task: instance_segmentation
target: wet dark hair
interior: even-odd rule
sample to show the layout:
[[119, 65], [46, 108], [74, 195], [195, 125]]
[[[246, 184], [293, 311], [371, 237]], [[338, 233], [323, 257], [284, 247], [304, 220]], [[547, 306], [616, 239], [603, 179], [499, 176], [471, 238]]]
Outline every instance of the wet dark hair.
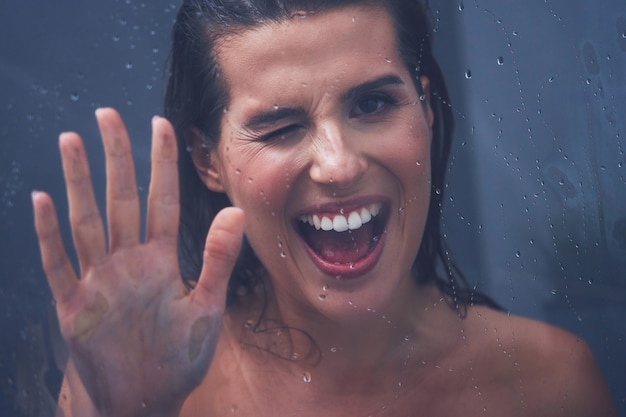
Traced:
[[[433, 136], [431, 148], [432, 190], [429, 210], [422, 242], [413, 266], [414, 274], [419, 284], [433, 283], [446, 295], [449, 303], [463, 315], [467, 306], [475, 303], [498, 307], [489, 298], [469, 288], [465, 279], [452, 260], [441, 234], [440, 225], [445, 175], [453, 133], [453, 115], [442, 73], [432, 54], [431, 37], [432, 30], [426, 5], [420, 0], [185, 0], [178, 14], [173, 30], [170, 57], [170, 72], [165, 101], [165, 115], [173, 124], [178, 137], [180, 156], [181, 212], [179, 240], [179, 254], [183, 278], [190, 284], [199, 276], [202, 264], [202, 254], [207, 231], [216, 213], [230, 204], [227, 195], [210, 191], [200, 179], [183, 136], [191, 127], [200, 131], [207, 151], [216, 145], [220, 136], [220, 121], [228, 103], [228, 89], [220, 71], [216, 48], [226, 36], [255, 28], [265, 24], [292, 19], [295, 13], [320, 13], [347, 6], [377, 7], [389, 13], [394, 23], [399, 51], [412, 77], [418, 93], [422, 95], [419, 77], [425, 74], [430, 80], [431, 104], [434, 115]], [[236, 301], [243, 288], [246, 294], [262, 282], [264, 268], [248, 244], [245, 243], [230, 280], [227, 298], [228, 306]]]

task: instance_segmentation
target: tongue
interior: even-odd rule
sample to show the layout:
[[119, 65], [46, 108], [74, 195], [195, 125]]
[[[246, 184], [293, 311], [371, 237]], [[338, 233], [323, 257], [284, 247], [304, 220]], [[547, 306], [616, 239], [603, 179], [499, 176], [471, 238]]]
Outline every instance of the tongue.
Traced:
[[355, 262], [365, 257], [368, 253], [370, 249], [370, 244], [373, 240], [374, 234], [373, 222], [369, 222], [356, 230], [341, 232], [316, 230], [314, 227], [306, 227], [305, 235], [305, 239], [311, 248], [322, 258], [328, 262], [342, 264], [346, 264]]

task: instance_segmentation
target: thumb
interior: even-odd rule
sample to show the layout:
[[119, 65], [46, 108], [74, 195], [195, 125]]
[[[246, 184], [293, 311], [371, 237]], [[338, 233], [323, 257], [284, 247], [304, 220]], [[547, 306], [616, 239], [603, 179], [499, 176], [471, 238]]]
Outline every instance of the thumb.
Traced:
[[242, 209], [234, 207], [227, 207], [219, 212], [214, 219], [207, 235], [203, 256], [203, 264], [198, 283], [194, 292], [200, 292], [203, 298], [210, 300], [214, 306], [224, 309], [225, 305], [228, 282], [239, 253], [242, 243], [245, 224], [245, 216]]

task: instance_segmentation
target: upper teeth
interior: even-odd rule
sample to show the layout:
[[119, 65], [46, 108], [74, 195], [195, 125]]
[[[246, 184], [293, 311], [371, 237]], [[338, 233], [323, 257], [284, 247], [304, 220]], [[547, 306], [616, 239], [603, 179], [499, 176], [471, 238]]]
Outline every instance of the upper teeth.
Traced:
[[359, 229], [362, 225], [367, 223], [381, 211], [381, 203], [376, 203], [348, 213], [347, 216], [343, 213], [332, 216], [325, 215], [321, 216], [316, 214], [309, 214], [300, 216], [299, 220], [312, 226], [319, 230], [341, 232]]

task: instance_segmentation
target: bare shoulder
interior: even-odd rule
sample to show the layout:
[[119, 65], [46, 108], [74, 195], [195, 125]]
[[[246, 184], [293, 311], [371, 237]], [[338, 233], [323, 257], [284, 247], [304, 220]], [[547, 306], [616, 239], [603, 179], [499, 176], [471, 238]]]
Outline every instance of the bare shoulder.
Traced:
[[607, 386], [600, 372], [592, 352], [587, 343], [573, 334], [551, 325], [538, 321], [500, 312], [483, 307], [473, 307], [468, 311], [467, 324], [469, 333], [473, 336], [473, 346], [477, 349], [476, 356], [488, 366], [489, 372], [484, 372], [485, 379], [498, 382], [525, 403], [525, 407], [535, 415], [566, 416], [616, 416]]

